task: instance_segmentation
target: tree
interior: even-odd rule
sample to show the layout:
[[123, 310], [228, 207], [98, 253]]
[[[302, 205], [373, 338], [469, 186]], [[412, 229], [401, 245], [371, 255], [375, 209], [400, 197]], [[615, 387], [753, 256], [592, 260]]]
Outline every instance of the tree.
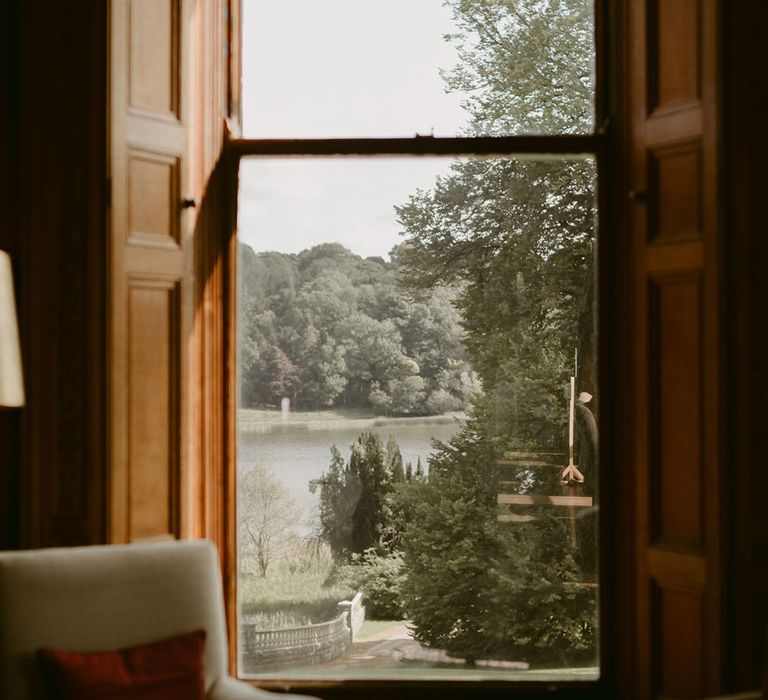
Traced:
[[294, 400], [300, 383], [298, 370], [285, 353], [278, 346], [271, 346], [267, 352], [264, 365], [262, 381], [264, 389], [264, 395], [267, 401], [279, 404], [282, 398], [288, 397]]
[[238, 481], [238, 518], [240, 537], [240, 544], [244, 553], [254, 555], [260, 576], [266, 577], [271, 562], [287, 553], [290, 545], [297, 541], [296, 525], [301, 517], [301, 508], [291, 497], [286, 487], [281, 484], [268, 467], [256, 465], [240, 474]]
[[453, 70], [445, 75], [447, 88], [468, 94], [463, 105], [470, 117], [469, 132], [487, 135], [538, 133], [587, 133], [592, 130], [594, 103], [593, 73], [594, 49], [593, 4], [584, 0], [448, 0], [457, 30], [449, 38], [458, 46], [459, 60]]
[[379, 435], [371, 430], [361, 434], [352, 446], [349, 460], [346, 465], [340, 452], [336, 446], [331, 447], [331, 462], [328, 470], [321, 478], [310, 481], [309, 488], [314, 493], [319, 490], [320, 500], [319, 516], [320, 524], [320, 536], [327, 541], [338, 560], [345, 560], [369, 550], [383, 555], [391, 550], [390, 543], [399, 536], [399, 528], [393, 517], [391, 500], [395, 484], [402, 483], [405, 478], [400, 450], [393, 438], [389, 438], [385, 448]]
[[501, 544], [494, 531], [495, 511], [495, 485], [490, 470], [494, 462], [492, 449], [487, 440], [473, 440], [466, 431], [441, 448], [431, 460], [429, 481], [417, 480], [400, 493], [396, 509], [409, 514], [402, 540], [406, 577], [403, 587], [404, 605], [413, 623], [414, 638], [427, 645], [470, 658], [488, 658], [484, 624], [494, 603], [488, 593], [492, 588], [491, 562], [499, 557]]
[[[406, 239], [396, 252], [406, 283], [416, 290], [454, 289], [464, 331], [464, 345], [481, 382], [467, 425], [430, 460], [429, 476], [419, 489], [419, 497], [403, 505], [411, 510], [402, 540], [406, 568], [405, 596], [416, 639], [467, 659], [492, 658], [526, 659], [537, 664], [592, 662], [595, 652], [595, 602], [592, 590], [579, 584], [593, 557], [595, 524], [582, 530], [581, 551], [572, 551], [564, 524], [549, 508], [529, 507], [530, 523], [498, 523], [496, 499], [501, 476], [495, 463], [509, 451], [564, 452], [567, 416], [564, 387], [573, 369], [573, 347], [578, 347], [587, 372], [580, 377], [580, 388], [593, 393], [594, 320], [591, 316], [595, 164], [587, 159], [503, 159], [461, 160], [428, 191], [418, 191], [396, 210]], [[591, 4], [583, 0], [448, 0], [458, 29], [452, 38], [460, 46], [460, 64], [446, 77], [449, 87], [468, 91], [469, 132], [495, 135], [526, 132], [573, 133], [591, 130]], [[525, 493], [557, 494], [557, 472], [523, 468], [513, 479]], [[594, 484], [594, 464], [583, 466], [589, 483]]]
[[292, 256], [275, 252], [257, 253], [241, 243], [241, 276], [243, 280], [240, 309], [239, 357], [242, 401], [247, 405], [273, 405], [286, 395], [313, 409], [337, 406], [366, 406], [386, 414], [419, 415], [466, 408], [470, 393], [463, 379], [474, 377], [462, 340], [460, 315], [452, 303], [456, 292], [442, 287], [420, 292], [417, 297], [400, 287], [399, 255], [389, 264], [378, 258], [363, 259], [338, 244], [322, 244]]
[[314, 408], [331, 406], [339, 395], [344, 391], [348, 381], [347, 377], [346, 348], [336, 337], [320, 331], [313, 324], [308, 324], [298, 343], [298, 351], [301, 385], [301, 394], [303, 399], [310, 402]]
[[[506, 411], [504, 431], [516, 448], [552, 451], [563, 430], [561, 382], [566, 381], [574, 346], [579, 345], [582, 357], [591, 356], [594, 343], [592, 324], [582, 321], [590, 312], [592, 276], [594, 203], [593, 187], [594, 165], [587, 161], [555, 161], [486, 160], [456, 163], [451, 177], [438, 180], [432, 193], [419, 192], [397, 211], [408, 241], [401, 253], [405, 282], [417, 288], [453, 285], [461, 289], [455, 301], [465, 330], [464, 344], [487, 393], [495, 394]], [[582, 376], [586, 390], [592, 389], [590, 378]]]
[[385, 469], [391, 476], [392, 483], [399, 483], [404, 481], [405, 475], [402, 454], [399, 446], [394, 437], [390, 435], [387, 440], [385, 447]]
[[342, 455], [334, 444], [331, 448], [331, 461], [328, 470], [318, 479], [314, 479], [309, 482], [309, 488], [312, 493], [319, 491], [319, 536], [328, 543], [336, 559], [344, 559], [352, 549], [352, 515], [358, 503], [362, 486], [359, 480], [352, 477]]
[[392, 487], [392, 476], [385, 459], [384, 447], [378, 433], [367, 431], [362, 433], [352, 447], [348, 468], [352, 479], [361, 485], [360, 497], [352, 516], [352, 552], [361, 553], [369, 549], [382, 549], [385, 532], [390, 519], [388, 497]]

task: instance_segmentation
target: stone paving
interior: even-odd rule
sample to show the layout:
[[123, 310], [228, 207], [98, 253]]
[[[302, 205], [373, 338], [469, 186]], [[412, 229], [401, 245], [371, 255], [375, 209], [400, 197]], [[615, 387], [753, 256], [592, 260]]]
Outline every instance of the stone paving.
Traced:
[[322, 665], [324, 669], [359, 667], [363, 668], [368, 667], [380, 668], [386, 666], [395, 665], [399, 663], [405, 648], [415, 645], [419, 647], [418, 643], [412, 640], [408, 627], [404, 624], [397, 624], [354, 643], [341, 657]]

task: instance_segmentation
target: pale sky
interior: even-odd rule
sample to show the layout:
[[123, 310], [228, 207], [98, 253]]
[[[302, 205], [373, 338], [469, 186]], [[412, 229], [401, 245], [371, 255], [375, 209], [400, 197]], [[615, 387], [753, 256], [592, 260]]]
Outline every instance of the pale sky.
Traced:
[[[454, 135], [466, 122], [459, 95], [446, 95], [439, 70], [452, 67], [456, 59], [455, 49], [442, 38], [452, 29], [449, 12], [439, 0], [243, 0], [243, 114], [245, 138], [301, 138], [411, 136], [417, 134]], [[437, 173], [446, 171], [451, 159], [401, 158], [337, 159], [247, 159], [241, 169], [239, 232], [241, 239], [257, 250], [296, 252], [322, 241], [337, 241], [363, 256], [385, 254], [400, 240], [392, 206], [403, 203], [417, 187], [430, 188]]]

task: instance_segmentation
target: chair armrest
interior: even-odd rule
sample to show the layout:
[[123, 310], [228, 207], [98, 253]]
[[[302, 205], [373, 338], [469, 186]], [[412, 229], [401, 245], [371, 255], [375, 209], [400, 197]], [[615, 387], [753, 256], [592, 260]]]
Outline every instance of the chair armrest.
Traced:
[[257, 700], [260, 698], [263, 700], [317, 700], [310, 696], [293, 694], [276, 693], [257, 688], [247, 683], [239, 681], [230, 677], [220, 677], [211, 689], [207, 696], [207, 700]]

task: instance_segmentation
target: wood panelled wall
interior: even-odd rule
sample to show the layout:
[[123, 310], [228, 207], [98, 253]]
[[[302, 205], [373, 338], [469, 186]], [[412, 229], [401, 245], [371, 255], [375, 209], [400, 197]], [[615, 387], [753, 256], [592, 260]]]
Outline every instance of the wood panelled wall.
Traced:
[[230, 439], [228, 412], [230, 370], [226, 328], [229, 277], [230, 205], [235, 191], [221, 159], [224, 142], [238, 103], [239, 85], [232, 67], [237, 66], [233, 26], [239, 16], [226, 0], [113, 0], [111, 16], [111, 100], [112, 250], [110, 391], [112, 450], [110, 490], [109, 541], [133, 541], [144, 538], [206, 536], [216, 540], [226, 556], [227, 528], [226, 509]]
[[13, 547], [96, 543], [104, 540], [105, 428], [105, 261], [106, 95], [106, 7], [101, 3], [47, 3], [42, 11], [37, 3], [8, 1], [0, 6], [4, 59], [2, 63], [2, 148], [2, 217], [0, 241], [13, 254], [27, 399], [25, 409], [2, 412], [0, 427], [0, 498], [6, 505], [0, 544]]
[[[222, 562], [226, 609], [229, 630], [236, 630], [236, 530], [235, 520], [231, 516], [235, 508], [236, 348], [232, 340], [236, 315], [235, 296], [235, 268], [237, 253], [236, 227], [237, 169], [226, 154], [226, 143], [230, 136], [239, 134], [240, 90], [240, 49], [239, 40], [240, 0], [213, 0], [196, 6], [193, 24], [200, 49], [194, 52], [194, 91], [197, 110], [194, 159], [195, 189], [200, 202], [195, 228], [195, 289], [192, 368], [193, 382], [191, 450], [196, 468], [190, 484], [189, 533], [206, 536], [217, 543]], [[230, 667], [235, 671], [237, 634], [230, 634]]]
[[[225, 404], [229, 399], [223, 325], [201, 320], [216, 317], [229, 275], [223, 265], [231, 238], [221, 210], [232, 205], [213, 178], [239, 97], [239, 83], [231, 85], [238, 63], [235, 0], [115, 0], [111, 3], [43, 3], [9, 0], [0, 7], [2, 37], [0, 175], [1, 246], [12, 253], [16, 276], [28, 406], [19, 411], [0, 411], [0, 547], [29, 547], [123, 541], [160, 536], [211, 536], [223, 544], [225, 532], [224, 445], [227, 441]], [[184, 207], [184, 199], [195, 200], [195, 207]]]
[[111, 3], [110, 52], [111, 87], [110, 146], [111, 205], [110, 210], [110, 343], [109, 390], [111, 452], [109, 540], [113, 542], [181, 535], [182, 465], [188, 464], [187, 444], [189, 405], [189, 344], [193, 300], [191, 218], [194, 199], [189, 190], [190, 105], [189, 82], [190, 3], [183, 0], [115, 0]]
[[718, 3], [713, 0], [643, 0], [631, 3], [627, 31], [629, 42], [629, 219], [633, 270], [631, 391], [633, 449], [630, 463], [633, 471], [635, 548], [636, 680], [640, 697], [694, 698], [717, 694], [721, 688], [726, 646], [723, 637], [723, 531], [725, 520], [722, 498], [724, 404], [722, 348], [722, 268], [719, 184], [719, 84]]

